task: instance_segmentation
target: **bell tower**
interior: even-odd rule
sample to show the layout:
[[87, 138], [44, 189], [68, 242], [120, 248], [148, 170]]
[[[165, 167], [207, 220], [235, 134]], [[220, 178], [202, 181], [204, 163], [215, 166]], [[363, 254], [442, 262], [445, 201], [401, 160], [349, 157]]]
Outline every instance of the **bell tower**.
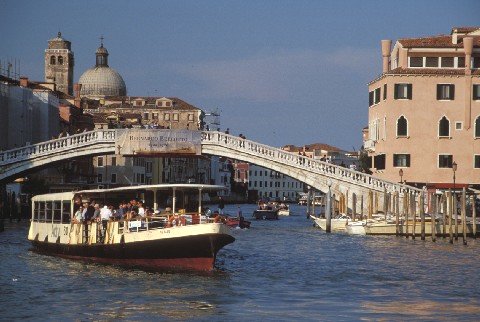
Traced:
[[71, 50], [71, 42], [62, 38], [61, 34], [59, 31], [57, 37], [54, 38], [48, 41], [48, 47], [45, 51], [45, 81], [55, 83], [56, 85], [56, 90], [73, 96], [73, 81], [74, 59], [74, 54]]

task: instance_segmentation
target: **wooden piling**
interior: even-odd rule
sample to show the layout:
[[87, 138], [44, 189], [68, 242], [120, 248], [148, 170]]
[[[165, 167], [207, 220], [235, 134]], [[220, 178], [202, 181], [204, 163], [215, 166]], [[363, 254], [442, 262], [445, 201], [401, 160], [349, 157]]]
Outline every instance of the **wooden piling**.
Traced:
[[416, 219], [417, 211], [416, 202], [416, 198], [415, 194], [412, 194], [411, 203], [412, 224], [412, 239], [415, 239], [416, 235]]
[[408, 240], [409, 234], [409, 221], [410, 203], [410, 193], [406, 193], [404, 197], [404, 202], [405, 204], [404, 208], [405, 220], [404, 227], [405, 225], [405, 235]]
[[388, 195], [386, 189], [384, 188], [383, 197], [383, 202], [384, 200], [383, 208], [385, 224], [387, 222], [387, 218], [388, 202]]
[[419, 210], [421, 222], [421, 240], [424, 241], [425, 239], [425, 221], [424, 202], [424, 196], [423, 192], [422, 192], [419, 197]]
[[443, 215], [442, 230], [442, 237], [445, 238], [446, 238], [446, 231], [448, 206], [447, 198], [447, 194], [448, 193], [444, 192], [441, 197], [443, 199], [441, 199], [443, 211]]
[[448, 206], [448, 213], [447, 218], [448, 216], [449, 231], [450, 239], [450, 243], [453, 244], [453, 230], [452, 223], [453, 205], [452, 206], [453, 197], [451, 192], [450, 190], [447, 194]]
[[356, 219], [356, 210], [357, 198], [356, 193], [352, 193], [352, 220], [355, 221]]
[[474, 194], [471, 198], [472, 202], [471, 201], [472, 209], [472, 228], [473, 238], [476, 239], [477, 232], [476, 215], [476, 203], [475, 205], [476, 199]]
[[466, 190], [465, 186], [462, 190], [461, 211], [462, 221], [463, 239], [463, 244], [466, 245], [467, 245], [466, 232]]
[[330, 188], [327, 194], [327, 203], [325, 211], [326, 225], [326, 232], [329, 233], [331, 232], [331, 223], [332, 205], [332, 198], [331, 191]]
[[369, 196], [368, 194], [369, 199], [368, 202], [369, 200], [368, 209], [368, 219], [372, 219], [373, 207], [373, 194], [372, 190], [369, 190]]
[[400, 210], [399, 206], [400, 204], [399, 200], [400, 196], [398, 191], [396, 191], [394, 195], [394, 208], [396, 227], [396, 235], [397, 237], [400, 235], [399, 222], [399, 214]]
[[361, 212], [361, 219], [359, 220], [363, 220], [364, 216], [364, 197], [362, 192], [361, 199], [361, 208], [360, 206]]
[[453, 214], [455, 229], [455, 240], [458, 240], [458, 219], [457, 202], [457, 195], [455, 191], [453, 191], [453, 200], [452, 204], [453, 210]]
[[436, 240], [436, 219], [438, 214], [439, 204], [439, 196], [438, 196], [434, 193], [433, 195], [435, 199], [433, 205], [434, 208], [432, 212], [431, 213], [431, 232], [432, 242], [435, 242]]

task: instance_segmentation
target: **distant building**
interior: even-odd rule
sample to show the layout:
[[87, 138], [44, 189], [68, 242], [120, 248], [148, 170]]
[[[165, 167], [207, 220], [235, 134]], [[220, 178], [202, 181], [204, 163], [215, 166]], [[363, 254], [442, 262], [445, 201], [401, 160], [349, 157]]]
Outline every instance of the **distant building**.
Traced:
[[279, 199], [282, 201], [296, 201], [300, 193], [304, 191], [304, 184], [301, 182], [278, 172], [255, 165], [251, 164], [248, 171], [248, 184], [249, 196], [256, 195], [257, 199]]
[[299, 147], [292, 145], [286, 145], [282, 147], [282, 150], [294, 153], [305, 156], [311, 158], [323, 161], [330, 162], [334, 164], [356, 169], [358, 165], [358, 153], [346, 151], [341, 149], [327, 144], [321, 143], [313, 143], [315, 144], [310, 144]]
[[[452, 188], [455, 173], [457, 187], [468, 185], [480, 187], [480, 27], [452, 28], [450, 35], [398, 39], [391, 49], [391, 40], [382, 40], [383, 69], [381, 74], [368, 84], [369, 95], [368, 131], [364, 129], [364, 147], [369, 153], [373, 174], [379, 178], [397, 182], [401, 180], [420, 186], [427, 184], [442, 188]], [[457, 164], [457, 171], [453, 172], [453, 164]]]

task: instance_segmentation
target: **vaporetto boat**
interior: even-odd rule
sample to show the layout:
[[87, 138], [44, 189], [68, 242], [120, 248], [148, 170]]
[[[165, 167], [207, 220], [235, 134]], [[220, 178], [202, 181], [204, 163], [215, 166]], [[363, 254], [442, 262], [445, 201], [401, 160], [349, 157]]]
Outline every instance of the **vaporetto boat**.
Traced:
[[[224, 186], [193, 184], [163, 184], [92, 190], [37, 195], [32, 198], [32, 215], [28, 238], [32, 243], [34, 250], [40, 253], [78, 260], [160, 271], [169, 270], [199, 270], [206, 271], [213, 270], [217, 253], [221, 248], [235, 240], [227, 226], [201, 215], [202, 193], [224, 189]], [[130, 196], [140, 194], [153, 196], [153, 215], [140, 218], [109, 220], [105, 223], [94, 221], [74, 222], [74, 215], [82, 202], [94, 200], [105, 204], [117, 202], [121, 200], [129, 200]], [[162, 195], [169, 194], [173, 203], [170, 212], [158, 213], [160, 208], [156, 198], [158, 193]], [[185, 208], [179, 209], [178, 196], [190, 206], [194, 200], [198, 206], [197, 211], [189, 212]], [[194, 191], [193, 195], [188, 193]]]

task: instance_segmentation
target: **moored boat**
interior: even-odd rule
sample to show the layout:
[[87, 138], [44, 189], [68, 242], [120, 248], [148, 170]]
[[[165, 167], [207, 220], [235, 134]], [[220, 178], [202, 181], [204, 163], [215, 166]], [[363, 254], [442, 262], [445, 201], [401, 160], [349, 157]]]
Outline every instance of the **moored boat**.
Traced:
[[[342, 232], [346, 230], [346, 226], [349, 221], [352, 219], [348, 216], [343, 214], [331, 219], [331, 231], [333, 232], [338, 231], [342, 231]], [[315, 217], [315, 216], [310, 215], [310, 217], [314, 222], [316, 226], [322, 230], [326, 230], [326, 218]]]
[[[198, 199], [198, 209], [201, 209], [201, 192], [220, 190], [222, 186], [186, 184], [167, 184], [165, 185], [149, 185], [107, 189], [90, 190], [39, 195], [32, 198], [32, 217], [28, 237], [37, 252], [71, 259], [159, 271], [196, 270], [208, 271], [214, 268], [216, 255], [221, 248], [235, 240], [228, 227], [222, 223], [214, 222], [197, 212], [188, 213], [183, 209], [177, 209], [176, 194], [180, 194], [185, 199], [188, 192], [194, 191]], [[157, 192], [168, 193], [170, 190], [173, 195], [172, 211], [161, 214], [158, 211], [152, 211], [150, 215], [123, 218], [115, 220], [111, 219], [102, 221], [88, 220], [81, 222], [75, 219], [74, 214], [78, 214], [82, 201], [92, 201], [115, 202], [126, 199], [133, 193], [153, 193], [153, 210], [158, 209]], [[188, 200], [191, 205], [194, 196]]]

